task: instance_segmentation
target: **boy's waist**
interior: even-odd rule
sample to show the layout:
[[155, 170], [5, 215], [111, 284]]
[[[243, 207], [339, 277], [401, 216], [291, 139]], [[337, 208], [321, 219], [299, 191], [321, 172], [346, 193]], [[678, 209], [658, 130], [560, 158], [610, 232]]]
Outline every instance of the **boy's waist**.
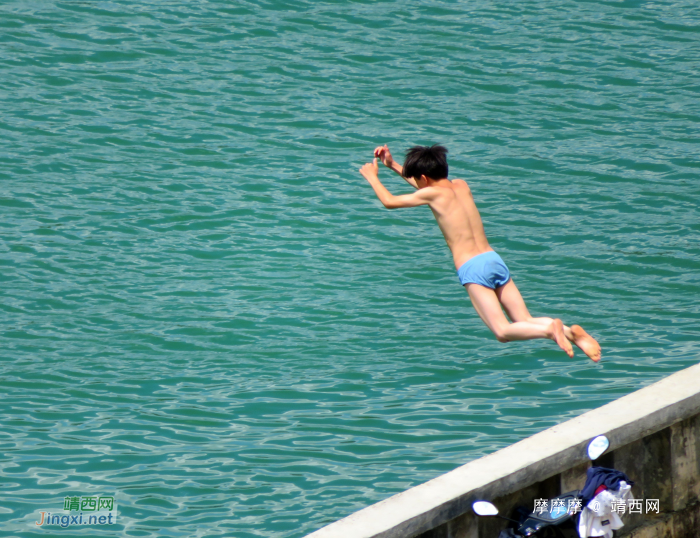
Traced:
[[458, 271], [466, 264], [478, 257], [482, 256], [486, 254], [492, 253], [497, 255], [492, 248], [488, 247], [487, 249], [478, 250], [468, 253], [463, 253], [459, 256], [454, 256], [455, 267]]

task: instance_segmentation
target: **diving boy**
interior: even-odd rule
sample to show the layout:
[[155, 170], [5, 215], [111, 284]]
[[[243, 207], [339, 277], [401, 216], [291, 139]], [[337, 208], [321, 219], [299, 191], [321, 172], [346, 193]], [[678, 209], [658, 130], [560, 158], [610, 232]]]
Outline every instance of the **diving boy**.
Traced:
[[[569, 357], [573, 357], [572, 342], [596, 363], [602, 358], [599, 343], [578, 325], [564, 326], [561, 320], [544, 317], [532, 318], [518, 289], [514, 283], [504, 262], [488, 243], [480, 216], [467, 183], [460, 179], [448, 180], [447, 149], [441, 146], [418, 146], [408, 149], [403, 167], [394, 161], [388, 147], [384, 145], [374, 149], [374, 161], [364, 165], [359, 171], [371, 185], [382, 204], [389, 209], [429, 205], [451, 251], [461, 284], [465, 286], [475, 310], [500, 342], [546, 338], [555, 341]], [[379, 182], [377, 158], [418, 190], [410, 194], [394, 196]]]

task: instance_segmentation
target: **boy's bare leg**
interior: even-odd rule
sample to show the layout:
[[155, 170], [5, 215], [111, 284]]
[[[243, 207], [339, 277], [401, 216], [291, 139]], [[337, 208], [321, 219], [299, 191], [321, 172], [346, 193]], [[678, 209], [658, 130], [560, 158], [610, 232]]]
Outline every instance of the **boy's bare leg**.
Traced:
[[541, 338], [545, 338], [553, 340], [566, 352], [569, 357], [573, 357], [573, 350], [569, 341], [565, 336], [562, 322], [558, 319], [554, 319], [547, 325], [530, 321], [518, 321], [510, 323], [504, 315], [498, 296], [494, 290], [477, 284], [469, 283], [466, 287], [473, 305], [475, 309], [484, 322], [495, 335], [498, 340], [502, 342], [517, 340], [525, 340]]
[[[546, 326], [550, 324], [553, 320], [547, 317], [533, 318], [529, 313], [522, 297], [512, 279], [509, 282], [495, 291], [499, 300], [509, 317], [513, 321], [528, 321]], [[567, 338], [575, 344], [590, 358], [595, 362], [599, 361], [601, 357], [601, 348], [597, 341], [591, 336], [581, 327], [577, 325], [573, 325], [570, 327], [564, 326], [564, 333]]]

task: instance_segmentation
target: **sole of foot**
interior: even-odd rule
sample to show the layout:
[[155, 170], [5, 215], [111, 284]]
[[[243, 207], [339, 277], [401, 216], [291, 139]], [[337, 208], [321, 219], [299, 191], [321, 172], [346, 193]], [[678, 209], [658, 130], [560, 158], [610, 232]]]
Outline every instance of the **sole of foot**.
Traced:
[[601, 348], [597, 341], [591, 336], [581, 327], [577, 325], [574, 325], [570, 327], [574, 338], [574, 344], [578, 346], [589, 358], [595, 362], [599, 362], [601, 358]]

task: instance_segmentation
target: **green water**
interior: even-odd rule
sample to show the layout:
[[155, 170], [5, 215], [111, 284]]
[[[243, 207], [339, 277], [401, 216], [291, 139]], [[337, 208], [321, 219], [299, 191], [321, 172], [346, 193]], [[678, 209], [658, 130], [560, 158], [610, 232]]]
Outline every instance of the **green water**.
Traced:
[[[4, 536], [299, 537], [350, 513], [697, 363], [700, 347], [699, 73], [700, 13], [696, 2], [594, 1], [209, 1], [53, 1], [0, 2], [0, 534]], [[451, 176], [469, 181], [493, 247], [503, 256], [533, 313], [584, 325], [603, 345], [604, 361], [595, 366], [580, 353], [571, 361], [549, 341], [499, 344], [478, 319], [457, 279], [447, 249], [427, 207], [387, 212], [357, 171], [378, 144], [387, 142], [397, 156], [410, 145], [441, 142], [449, 148]], [[64, 496], [114, 495], [119, 507], [118, 523], [108, 528], [41, 528], [34, 525], [41, 511], [62, 512]], [[408, 192], [400, 178], [381, 170], [381, 178], [394, 193]]]

